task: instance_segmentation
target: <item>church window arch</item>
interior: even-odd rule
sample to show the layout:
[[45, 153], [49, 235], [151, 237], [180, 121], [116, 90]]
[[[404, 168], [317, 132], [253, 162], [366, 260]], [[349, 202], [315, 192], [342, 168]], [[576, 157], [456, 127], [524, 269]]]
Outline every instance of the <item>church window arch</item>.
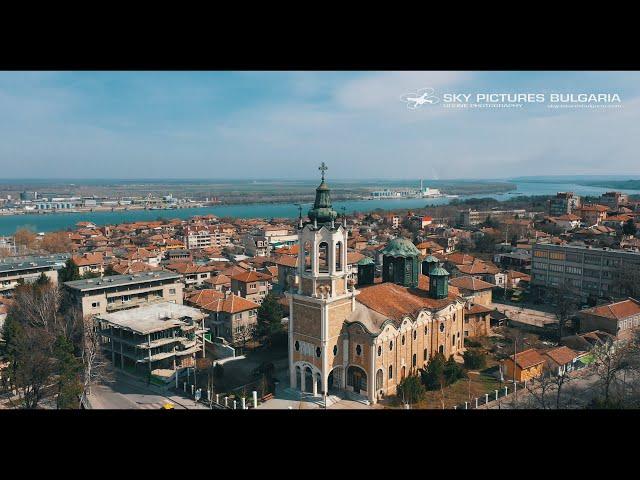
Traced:
[[391, 364], [388, 369], [388, 377], [389, 379], [393, 379], [393, 367]]
[[390, 341], [389, 346], [389, 350], [392, 351], [393, 349], [393, 341]]
[[318, 262], [319, 272], [323, 273], [327, 273], [329, 270], [329, 246], [327, 242], [321, 242], [318, 247]]
[[343, 245], [341, 241], [340, 241], [336, 243], [335, 252], [335, 270], [338, 271], [342, 271], [343, 269], [342, 261], [343, 251]]
[[381, 369], [379, 369], [376, 374], [376, 390], [378, 390], [382, 389], [383, 385], [383, 370]]
[[312, 246], [310, 241], [306, 241], [303, 248], [304, 270], [306, 272], [311, 272], [312, 270], [312, 260], [313, 262], [312, 253]]
[[336, 345], [338, 344], [334, 345], [333, 350], [333, 354], [334, 356], [337, 355], [338, 351], [338, 346]]
[[380, 346], [378, 346], [377, 351], [377, 355], [380, 356], [381, 356], [382, 351], [382, 347]]
[[402, 345], [405, 345], [405, 335], [402, 335], [401, 341]]

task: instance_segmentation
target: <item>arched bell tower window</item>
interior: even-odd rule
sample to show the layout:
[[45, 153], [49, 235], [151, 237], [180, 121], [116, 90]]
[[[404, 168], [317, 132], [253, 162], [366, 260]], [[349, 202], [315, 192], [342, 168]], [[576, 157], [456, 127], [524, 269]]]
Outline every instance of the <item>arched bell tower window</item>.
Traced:
[[321, 242], [318, 247], [318, 260], [319, 272], [324, 273], [329, 273], [329, 247], [327, 242]]
[[311, 272], [312, 270], [312, 246], [310, 241], [305, 241], [304, 246], [303, 256], [305, 264], [304, 265], [304, 271], [307, 272]]
[[335, 270], [339, 272], [343, 270], [342, 264], [343, 246], [342, 242], [338, 242], [336, 243], [335, 252]]

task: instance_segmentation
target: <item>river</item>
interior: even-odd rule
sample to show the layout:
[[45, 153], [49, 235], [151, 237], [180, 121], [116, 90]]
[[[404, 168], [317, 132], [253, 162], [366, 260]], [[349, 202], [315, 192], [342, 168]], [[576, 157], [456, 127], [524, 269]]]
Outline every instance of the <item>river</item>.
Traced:
[[[19, 228], [26, 227], [38, 232], [64, 230], [74, 227], [77, 222], [89, 221], [99, 225], [111, 225], [134, 221], [155, 220], [159, 218], [171, 219], [178, 218], [183, 219], [198, 215], [212, 214], [221, 217], [252, 218], [292, 218], [298, 215], [297, 206], [289, 203], [262, 203], [258, 204], [227, 205], [167, 210], [140, 210], [105, 212], [60, 213], [48, 214], [0, 215], [0, 235], [11, 235]], [[530, 196], [539, 195], [553, 195], [560, 191], [571, 191], [582, 196], [597, 196], [612, 189], [564, 183], [515, 182], [517, 187], [515, 192], [496, 194], [482, 194], [459, 196], [460, 199], [476, 197], [491, 197], [503, 201], [518, 195]], [[334, 209], [341, 213], [343, 206], [348, 214], [354, 211], [367, 212], [379, 209], [389, 210], [419, 208], [428, 205], [438, 205], [447, 204], [452, 200], [448, 197], [430, 198], [334, 201]], [[630, 194], [640, 194], [640, 190], [621, 190]], [[304, 204], [305, 211], [311, 207]]]

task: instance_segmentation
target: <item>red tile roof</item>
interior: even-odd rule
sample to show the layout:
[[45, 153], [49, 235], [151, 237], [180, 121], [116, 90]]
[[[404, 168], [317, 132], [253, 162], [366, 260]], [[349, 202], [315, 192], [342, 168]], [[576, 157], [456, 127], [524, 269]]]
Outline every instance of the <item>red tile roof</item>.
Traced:
[[240, 296], [232, 294], [226, 295], [216, 290], [208, 289], [204, 290], [200, 290], [192, 294], [187, 296], [186, 300], [190, 303], [197, 306], [202, 309], [214, 312], [237, 313], [250, 310], [257, 309], [261, 306]]
[[452, 285], [464, 290], [478, 291], [491, 289], [496, 286], [494, 285], [474, 277], [465, 275], [465, 276], [456, 277], [451, 279], [449, 283]]
[[618, 320], [623, 320], [629, 317], [640, 314], [640, 302], [630, 298], [629, 299], [618, 302], [586, 309], [581, 312], [602, 317]]

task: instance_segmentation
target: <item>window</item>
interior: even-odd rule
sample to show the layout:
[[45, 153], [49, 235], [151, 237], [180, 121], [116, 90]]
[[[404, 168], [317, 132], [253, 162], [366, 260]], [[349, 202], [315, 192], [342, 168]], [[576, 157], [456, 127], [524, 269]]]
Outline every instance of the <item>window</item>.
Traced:
[[468, 337], [469, 336], [469, 332], [465, 330], [464, 333], [464, 337]]
[[393, 379], [393, 367], [391, 366], [389, 366], [388, 377], [389, 379]]
[[424, 328], [424, 334], [427, 335], [428, 333], [428, 328], [426, 325]]
[[389, 348], [390, 351], [394, 350], [393, 349], [393, 341], [390, 341]]
[[412, 357], [412, 366], [415, 367], [417, 363], [417, 357], [415, 353], [414, 353]]
[[338, 350], [338, 346], [336, 345], [334, 345], [333, 350], [333, 354], [334, 356], [337, 355]]
[[299, 341], [296, 341], [294, 345], [295, 346], [295, 350], [298, 351], [300, 350], [300, 346]]
[[426, 361], [428, 358], [428, 349], [425, 348], [423, 352], [423, 356], [424, 358], [422, 359]]
[[439, 347], [439, 353], [444, 354], [444, 347], [445, 346], [441, 345]]
[[96, 308], [100, 306], [100, 302], [93, 302], [92, 304], [92, 308]]
[[318, 356], [318, 359], [321, 355], [321, 348], [319, 347], [317, 347], [315, 353], [317, 358]]
[[169, 288], [169, 294], [173, 295], [176, 294], [176, 290], [175, 288], [171, 288], [170, 290]]
[[336, 243], [335, 254], [335, 267], [336, 271], [342, 271], [342, 242], [338, 242]]
[[405, 345], [405, 335], [403, 335], [401, 339], [402, 345]]
[[378, 346], [377, 353], [378, 356], [381, 356], [382, 349], [381, 346]]
[[414, 330], [413, 333], [413, 339], [416, 340], [417, 336], [417, 331]]
[[439, 328], [440, 332], [444, 332], [445, 328], [445, 327], [444, 323], [440, 323], [440, 327]]
[[328, 259], [329, 251], [328, 242], [320, 242], [318, 249], [318, 258], [319, 272], [327, 273], [329, 270], [329, 257]]
[[362, 348], [361, 345], [358, 344], [356, 347], [355, 352], [356, 350], [356, 355], [359, 356], [360, 356], [362, 352]]

